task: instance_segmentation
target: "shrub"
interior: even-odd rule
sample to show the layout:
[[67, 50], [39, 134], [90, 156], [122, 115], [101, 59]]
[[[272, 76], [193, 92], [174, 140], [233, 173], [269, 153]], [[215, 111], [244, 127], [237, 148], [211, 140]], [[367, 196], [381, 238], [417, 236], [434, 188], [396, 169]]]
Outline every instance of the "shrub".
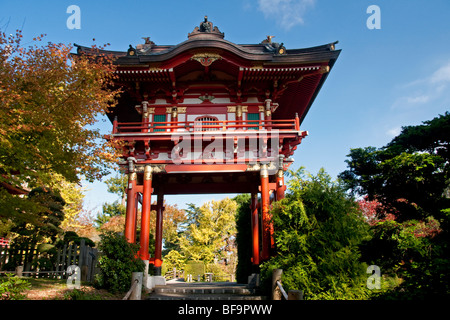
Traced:
[[369, 240], [368, 226], [363, 220], [359, 209], [356, 203], [348, 197], [342, 187], [337, 182], [332, 182], [330, 177], [322, 170], [316, 175], [305, 179], [303, 171], [299, 169], [289, 182], [290, 188], [285, 199], [275, 203], [271, 212], [273, 217], [274, 232], [277, 249], [277, 254], [261, 266], [261, 274], [262, 286], [267, 290], [270, 286], [272, 270], [276, 268], [283, 269], [282, 286], [287, 290], [303, 290], [305, 299], [363, 299], [368, 298], [366, 265], [360, 261], [360, 254], [358, 246], [365, 240]]
[[130, 288], [132, 276], [132, 272], [143, 272], [145, 267], [144, 263], [137, 257], [138, 245], [127, 242], [126, 237], [110, 232], [101, 235], [101, 240], [99, 245], [99, 249], [101, 253], [99, 260], [100, 273], [96, 277], [96, 286], [106, 289], [112, 293], [125, 292]]
[[31, 286], [29, 282], [16, 276], [13, 274], [6, 273], [6, 278], [0, 279], [0, 300], [21, 300], [25, 298], [25, 296], [22, 292], [31, 288]]
[[248, 279], [248, 276], [252, 274], [252, 263], [251, 259], [252, 255], [252, 244], [251, 211], [251, 198], [249, 194], [241, 194], [232, 199], [238, 203], [238, 207], [236, 213], [236, 231], [237, 229], [236, 237], [237, 255], [236, 278], [237, 283], [247, 283]]
[[74, 289], [64, 294], [64, 300], [103, 300], [103, 299], [100, 294], [90, 293], [87, 290], [81, 289]]

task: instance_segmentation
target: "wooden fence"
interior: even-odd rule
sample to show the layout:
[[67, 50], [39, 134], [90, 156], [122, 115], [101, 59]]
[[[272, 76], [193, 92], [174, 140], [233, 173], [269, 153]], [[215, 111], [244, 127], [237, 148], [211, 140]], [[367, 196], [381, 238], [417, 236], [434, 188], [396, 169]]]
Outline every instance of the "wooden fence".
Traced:
[[90, 247], [86, 245], [84, 240], [81, 240], [80, 245], [74, 244], [66, 244], [56, 252], [56, 261], [49, 267], [43, 269], [36, 263], [40, 258], [44, 258], [46, 254], [38, 252], [36, 247], [27, 247], [20, 249], [16, 249], [12, 247], [0, 247], [0, 273], [14, 272], [16, 270], [5, 270], [8, 262], [14, 260], [17, 266], [22, 265], [21, 273], [26, 276], [36, 277], [63, 278], [67, 278], [67, 271], [70, 265], [75, 265], [80, 268], [82, 281], [92, 281], [97, 271], [96, 265], [98, 260], [98, 249]]

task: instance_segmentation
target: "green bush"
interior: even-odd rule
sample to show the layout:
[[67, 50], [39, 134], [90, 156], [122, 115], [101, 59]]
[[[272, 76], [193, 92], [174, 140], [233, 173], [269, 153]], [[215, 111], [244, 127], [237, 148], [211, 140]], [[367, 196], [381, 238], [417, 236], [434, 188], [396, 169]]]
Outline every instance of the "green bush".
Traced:
[[29, 282], [16, 276], [13, 274], [6, 273], [6, 278], [0, 278], [0, 300], [21, 300], [25, 298], [25, 296], [22, 292], [31, 288], [31, 286]]
[[101, 296], [102, 295], [90, 293], [85, 290], [81, 289], [73, 289], [68, 292], [64, 294], [64, 300], [103, 300]]
[[252, 255], [252, 244], [251, 211], [251, 198], [249, 194], [241, 194], [232, 199], [238, 203], [238, 208], [236, 212], [236, 231], [237, 229], [236, 238], [237, 253], [236, 280], [239, 283], [247, 283], [249, 274], [250, 275], [256, 270], [252, 270], [252, 263], [251, 259]]
[[283, 269], [282, 283], [286, 290], [303, 290], [305, 299], [364, 299], [368, 297], [366, 265], [360, 261], [359, 245], [365, 240], [370, 239], [367, 225], [362, 219], [358, 208], [353, 200], [348, 197], [342, 187], [337, 182], [332, 182], [330, 177], [322, 170], [315, 176], [310, 176], [306, 179], [301, 169], [295, 173], [291, 173], [292, 177], [289, 182], [290, 187], [285, 199], [275, 203], [271, 212], [273, 217], [274, 232], [277, 250], [277, 254], [261, 266], [261, 278], [262, 286], [266, 291], [270, 289], [272, 270], [278, 268]]
[[100, 268], [100, 273], [96, 277], [96, 287], [104, 288], [113, 293], [124, 292], [128, 291], [131, 285], [132, 273], [135, 272], [143, 272], [145, 267], [144, 262], [137, 257], [138, 245], [129, 243], [124, 236], [119, 235], [112, 232], [108, 232], [101, 235], [101, 240], [99, 245], [99, 249], [101, 253], [98, 263]]

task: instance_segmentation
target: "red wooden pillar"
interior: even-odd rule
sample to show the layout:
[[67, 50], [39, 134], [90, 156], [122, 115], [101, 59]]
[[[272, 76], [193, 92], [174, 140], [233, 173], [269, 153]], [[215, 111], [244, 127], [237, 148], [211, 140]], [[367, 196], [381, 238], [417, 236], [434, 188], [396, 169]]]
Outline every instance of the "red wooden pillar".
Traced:
[[258, 195], [256, 192], [251, 194], [251, 217], [252, 239], [252, 262], [253, 266], [259, 266], [260, 262], [259, 241], [259, 221], [257, 204], [258, 200]]
[[286, 188], [284, 184], [284, 172], [282, 168], [282, 167], [277, 171], [276, 182], [276, 200], [278, 201], [285, 198], [285, 190]]
[[148, 105], [148, 101], [143, 101], [142, 104], [142, 126], [145, 127], [141, 131], [145, 133], [149, 132], [148, 125], [149, 127], [149, 116]]
[[267, 99], [265, 101], [266, 105], [265, 106], [265, 116], [264, 120], [265, 120], [266, 129], [271, 130], [272, 126], [272, 122], [271, 105], [271, 101], [273, 100]]
[[[240, 126], [241, 125], [243, 124], [242, 119], [242, 106], [238, 105], [237, 107], [236, 105], [236, 109], [235, 116], [237, 122], [235, 123]], [[242, 127], [237, 127], [237, 129], [240, 129], [244, 127]], [[244, 129], [247, 130], [247, 128]]]
[[146, 165], [144, 170], [143, 189], [142, 209], [141, 224], [140, 244], [140, 248], [139, 255], [142, 260], [149, 260], [149, 245], [150, 223], [151, 200], [152, 188], [152, 169], [150, 165]]
[[[171, 121], [173, 126], [177, 126], [178, 125], [177, 121], [178, 123], [178, 114], [177, 107], [173, 107], [172, 110], [172, 114]], [[177, 129], [172, 129], [171, 127], [170, 131], [177, 131]]]
[[128, 242], [133, 243], [135, 242], [135, 235], [136, 215], [135, 210], [136, 212], [136, 181], [137, 175], [134, 170], [129, 170], [128, 180], [127, 193], [126, 219], [125, 224], [125, 236]]
[[133, 221], [134, 228], [133, 229], [132, 239], [134, 239], [133, 243], [134, 242], [136, 242], [137, 228], [138, 215], [139, 209], [139, 205], [140, 193], [136, 191], [135, 194], [135, 207]]
[[270, 250], [273, 244], [273, 240], [272, 238], [273, 232], [273, 228], [272, 228], [269, 214], [270, 202], [269, 177], [266, 163], [261, 166], [261, 173], [260, 171], [261, 179], [261, 197], [262, 219], [262, 252], [261, 256], [262, 260], [267, 260], [270, 256]]
[[162, 244], [163, 222], [163, 205], [164, 197], [162, 193], [159, 193], [157, 197], [156, 223], [155, 242], [155, 254], [154, 267], [155, 275], [157, 276], [161, 275], [162, 255]]

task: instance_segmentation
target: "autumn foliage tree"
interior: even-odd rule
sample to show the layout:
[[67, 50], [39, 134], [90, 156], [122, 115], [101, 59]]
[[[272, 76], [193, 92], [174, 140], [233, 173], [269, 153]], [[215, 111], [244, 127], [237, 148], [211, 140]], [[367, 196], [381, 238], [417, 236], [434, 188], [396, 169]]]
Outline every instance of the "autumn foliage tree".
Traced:
[[[101, 138], [99, 130], [94, 126], [100, 116], [108, 112], [108, 108], [114, 106], [118, 90], [111, 88], [115, 68], [111, 59], [106, 56], [100, 56], [94, 60], [92, 57], [72, 54], [70, 45], [50, 43], [42, 44], [42, 36], [33, 39], [33, 45], [26, 47], [22, 46], [22, 32], [18, 31], [13, 35], [7, 36], [4, 32], [0, 33], [0, 182], [17, 186], [26, 186], [30, 189], [41, 186], [52, 188], [54, 184], [51, 176], [55, 173], [60, 175], [69, 182], [78, 182], [82, 178], [92, 181], [107, 173], [114, 157], [114, 148]], [[28, 218], [26, 213], [40, 211], [28, 198], [14, 197], [0, 187], [0, 217], [3, 222], [18, 217]]]

